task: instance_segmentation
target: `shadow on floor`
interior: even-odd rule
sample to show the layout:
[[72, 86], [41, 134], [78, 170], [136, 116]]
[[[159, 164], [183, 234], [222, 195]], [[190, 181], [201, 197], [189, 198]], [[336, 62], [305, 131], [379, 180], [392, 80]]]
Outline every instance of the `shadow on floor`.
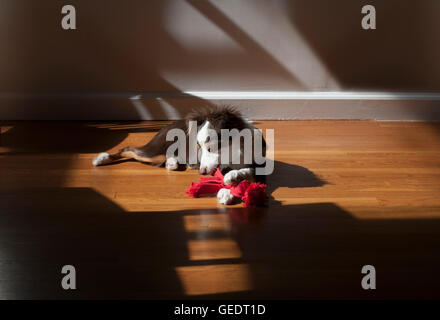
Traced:
[[[437, 253], [440, 246], [440, 219], [375, 219], [361, 220], [353, 218], [350, 213], [331, 203], [306, 204], [254, 209], [236, 208], [163, 212], [127, 212], [108, 199], [88, 188], [36, 188], [6, 191], [0, 195], [0, 252], [2, 285], [0, 295], [4, 299], [18, 298], [109, 299], [145, 298], [153, 299], [170, 298], [263, 298], [278, 299], [301, 298], [361, 299], [380, 298], [438, 298], [440, 257]], [[188, 240], [206, 240], [206, 247], [214, 249], [209, 240], [230, 239], [238, 245], [239, 256], [230, 258], [192, 260]], [[209, 271], [225, 265], [245, 266], [243, 275], [226, 286], [228, 279], [210, 281], [213, 273]], [[77, 291], [64, 291], [60, 289], [61, 267], [68, 263], [77, 268]], [[367, 264], [375, 266], [377, 273], [377, 291], [365, 291], [361, 289], [361, 267]], [[185, 284], [176, 268], [193, 267], [190, 281]], [[189, 217], [204, 219], [199, 227], [188, 229], [186, 222]], [[235, 283], [247, 278], [247, 287], [234, 291]], [[212, 222], [224, 216], [224, 228], [215, 228]], [[187, 296], [195, 287], [199, 294]], [[232, 269], [230, 276], [233, 280], [237, 270]], [[201, 266], [207, 266], [209, 270], [199, 271]]]
[[267, 193], [270, 198], [269, 204], [272, 206], [276, 205], [278, 206], [282, 204], [282, 203], [273, 197], [273, 192], [282, 187], [287, 188], [297, 188], [320, 187], [326, 184], [327, 182], [319, 178], [313, 172], [306, 168], [298, 165], [295, 165], [279, 161], [275, 161], [274, 166], [274, 170], [272, 174], [259, 180], [267, 184]]
[[96, 153], [110, 149], [121, 142], [127, 137], [129, 133], [138, 132], [156, 132], [168, 123], [166, 122], [126, 122], [122, 121], [108, 122], [87, 122], [57, 121], [37, 122], [3, 121], [1, 124], [6, 127], [11, 126], [11, 128], [2, 134], [1, 146], [10, 149], [6, 154], [22, 153]]

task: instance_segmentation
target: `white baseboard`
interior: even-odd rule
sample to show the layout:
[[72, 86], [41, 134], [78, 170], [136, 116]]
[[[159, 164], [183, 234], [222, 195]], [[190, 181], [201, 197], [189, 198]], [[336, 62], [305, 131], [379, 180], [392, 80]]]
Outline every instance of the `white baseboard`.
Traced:
[[184, 93], [186, 94], [198, 97], [207, 100], [211, 99], [220, 100], [235, 100], [239, 99], [244, 100], [440, 100], [440, 93], [408, 92], [359, 92], [323, 91], [312, 91], [308, 92], [288, 91], [257, 91], [242, 91], [238, 92], [232, 91], [189, 91]]
[[182, 117], [194, 107], [201, 107], [211, 104], [219, 105], [223, 104], [234, 105], [248, 117], [255, 120], [276, 119], [284, 120], [339, 119], [384, 120], [440, 121], [440, 93], [432, 92], [312, 92], [241, 91], [237, 92], [229, 91], [188, 91], [173, 93], [122, 93], [54, 94], [18, 94], [6, 93], [0, 94], [0, 120], [158, 120], [177, 119]]

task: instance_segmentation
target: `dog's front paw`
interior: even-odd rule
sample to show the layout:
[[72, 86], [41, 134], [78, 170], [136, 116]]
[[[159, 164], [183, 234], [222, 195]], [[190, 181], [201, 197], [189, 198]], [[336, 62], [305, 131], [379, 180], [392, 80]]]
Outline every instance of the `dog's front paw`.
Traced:
[[228, 205], [233, 203], [235, 198], [234, 195], [232, 195], [229, 189], [223, 188], [218, 191], [217, 196], [218, 202], [221, 204]]
[[179, 166], [178, 161], [179, 160], [175, 157], [169, 157], [171, 158], [167, 158], [166, 163], [166, 165], [165, 165], [168, 170], [177, 170]]
[[105, 153], [100, 153], [99, 155], [94, 158], [92, 162], [94, 166], [97, 166], [106, 164], [112, 161], [109, 154], [104, 152]]
[[232, 170], [225, 174], [224, 179], [224, 184], [226, 185], [230, 185], [237, 184], [239, 181], [240, 183], [240, 175], [238, 170]]

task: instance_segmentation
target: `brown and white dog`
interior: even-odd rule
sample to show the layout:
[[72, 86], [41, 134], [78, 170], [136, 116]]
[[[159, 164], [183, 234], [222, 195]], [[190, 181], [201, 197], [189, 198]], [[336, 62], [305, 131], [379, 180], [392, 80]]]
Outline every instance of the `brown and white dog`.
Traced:
[[[255, 129], [251, 123], [243, 118], [241, 114], [232, 107], [210, 107], [205, 109], [192, 112], [183, 120], [176, 121], [160, 130], [146, 145], [134, 148], [126, 147], [115, 153], [101, 153], [92, 161], [95, 166], [105, 165], [118, 160], [131, 159], [158, 166], [164, 165], [168, 170], [178, 170], [181, 166], [177, 156], [168, 154], [168, 149], [174, 142], [167, 139], [168, 133], [174, 129], [180, 129], [187, 137], [194, 136], [197, 149], [196, 164], [188, 161], [190, 154], [190, 141], [186, 140], [186, 166], [193, 169], [199, 168], [200, 174], [213, 174], [219, 167], [224, 176], [224, 184], [228, 185], [238, 183], [244, 179], [255, 180], [255, 169], [263, 165], [261, 161], [255, 162], [254, 142], [257, 136], [262, 145], [260, 150], [265, 158], [266, 144], [260, 131]], [[239, 138], [240, 143], [231, 143], [231, 136], [225, 137], [222, 133], [222, 129], [226, 129], [241, 132], [250, 129], [252, 139], [251, 150], [245, 148], [245, 143]], [[218, 202], [224, 204], [230, 204], [234, 202], [234, 197], [230, 194], [229, 189], [224, 188], [219, 191], [217, 195]], [[225, 145], [229, 149], [226, 163], [221, 156], [225, 149]], [[252, 160], [244, 161], [245, 154], [251, 152]], [[234, 155], [240, 155], [240, 161], [231, 161]], [[193, 129], [196, 129], [196, 134], [191, 134]]]

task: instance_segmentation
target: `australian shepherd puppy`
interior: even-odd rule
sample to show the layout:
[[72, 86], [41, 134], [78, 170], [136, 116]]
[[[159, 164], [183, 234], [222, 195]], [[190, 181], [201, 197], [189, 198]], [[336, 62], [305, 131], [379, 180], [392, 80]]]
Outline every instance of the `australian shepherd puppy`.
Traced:
[[[255, 129], [251, 123], [242, 117], [240, 113], [231, 107], [210, 107], [201, 110], [193, 111], [185, 119], [176, 121], [160, 130], [146, 145], [139, 147], [126, 147], [114, 153], [102, 153], [93, 159], [93, 165], [97, 166], [104, 165], [120, 160], [131, 159], [158, 166], [164, 166], [169, 170], [178, 170], [185, 166], [192, 169], [198, 169], [201, 174], [213, 174], [218, 167], [224, 176], [224, 185], [236, 184], [245, 179], [255, 180], [255, 168], [265, 166], [261, 161], [256, 161], [255, 140], [261, 144], [260, 152], [262, 157], [265, 158], [266, 144], [260, 131]], [[176, 142], [168, 137], [170, 132], [175, 132], [180, 130], [185, 136], [185, 155], [183, 161], [174, 153], [170, 154], [169, 149]], [[231, 204], [234, 200], [228, 189], [221, 189], [217, 195], [218, 201], [223, 204]], [[238, 138], [239, 143], [233, 143], [233, 135], [224, 135], [222, 129], [239, 134], [247, 130], [250, 135], [251, 143], [245, 143], [244, 135]], [[191, 155], [195, 152], [197, 156], [193, 156], [191, 161]], [[226, 156], [222, 157], [223, 152]]]

